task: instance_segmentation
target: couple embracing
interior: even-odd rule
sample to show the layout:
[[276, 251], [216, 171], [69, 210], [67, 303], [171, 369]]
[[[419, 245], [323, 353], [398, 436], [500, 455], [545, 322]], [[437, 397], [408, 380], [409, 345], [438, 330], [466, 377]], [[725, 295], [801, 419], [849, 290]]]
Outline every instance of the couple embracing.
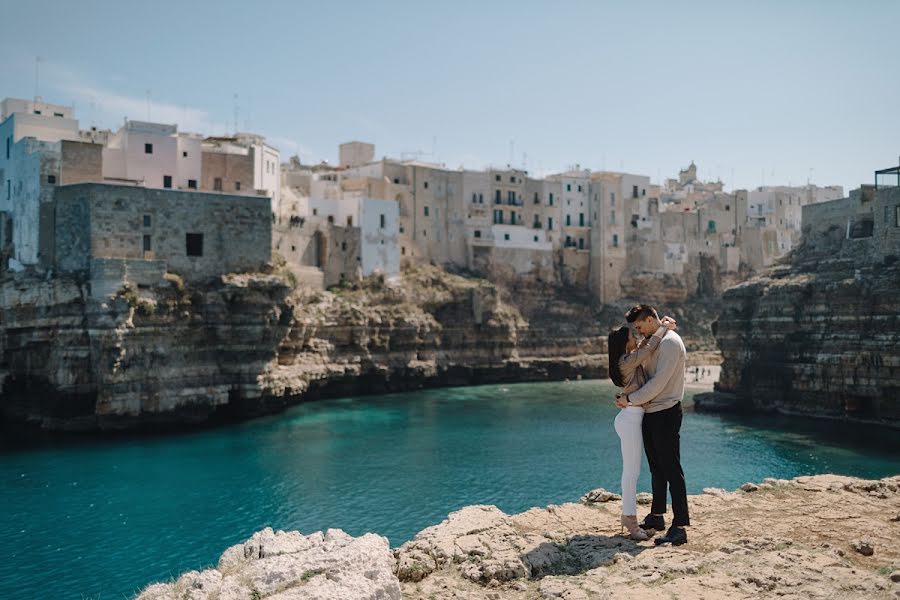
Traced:
[[[667, 505], [667, 490], [671, 494], [674, 519], [666, 534], [655, 539], [657, 545], [668, 543], [678, 545], [688, 542], [685, 527], [690, 525], [685, 480], [680, 461], [680, 433], [686, 352], [682, 339], [675, 331], [676, 321], [669, 317], [660, 318], [652, 306], [642, 304], [633, 307], [625, 315], [629, 325], [614, 329], [608, 336], [609, 374], [614, 384], [624, 389], [616, 395], [616, 404], [621, 409], [615, 420], [615, 428], [620, 438], [623, 462], [622, 481], [622, 523], [633, 540], [648, 540], [655, 531], [664, 531]], [[651, 512], [639, 526], [636, 513], [636, 487], [640, 469], [642, 449], [646, 454], [651, 474], [653, 500]]]

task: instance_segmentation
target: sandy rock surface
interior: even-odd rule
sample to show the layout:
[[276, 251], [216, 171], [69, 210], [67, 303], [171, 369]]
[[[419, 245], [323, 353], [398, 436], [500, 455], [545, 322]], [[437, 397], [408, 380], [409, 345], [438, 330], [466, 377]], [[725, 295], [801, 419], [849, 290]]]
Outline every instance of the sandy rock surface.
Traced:
[[652, 541], [634, 542], [619, 534], [620, 503], [597, 491], [587, 494], [581, 504], [564, 504], [508, 516], [492, 506], [466, 507], [394, 551], [404, 598], [431, 600], [454, 598], [487, 599], [725, 599], [776, 598], [797, 599], [900, 599], [900, 476], [872, 482], [829, 474], [788, 480], [769, 479], [735, 491], [710, 488], [689, 499], [693, 526], [688, 530], [689, 543], [679, 547], [656, 547]]
[[216, 569], [188, 572], [172, 582], [149, 585], [137, 600], [200, 600], [399, 599], [444, 600], [454, 598], [494, 600], [511, 599], [569, 600], [672, 599], [740, 600], [762, 598], [859, 600], [900, 599], [900, 475], [873, 482], [831, 474], [792, 479], [769, 479], [731, 491], [711, 487], [689, 498], [692, 526], [688, 531], [689, 543], [679, 547], [655, 546], [652, 540], [637, 543], [622, 535], [618, 523], [621, 504], [616, 494], [600, 489], [586, 493], [580, 502], [536, 508], [509, 516], [494, 506], [480, 505], [465, 507], [391, 552], [386, 538], [371, 533], [355, 538], [339, 530], [313, 533], [258, 531], [248, 541], [225, 550]]

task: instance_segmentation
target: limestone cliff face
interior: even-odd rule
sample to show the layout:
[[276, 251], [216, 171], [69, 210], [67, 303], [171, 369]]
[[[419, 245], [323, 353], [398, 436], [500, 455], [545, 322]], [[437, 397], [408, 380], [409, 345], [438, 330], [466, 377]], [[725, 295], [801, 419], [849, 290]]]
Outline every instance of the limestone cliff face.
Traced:
[[698, 408], [768, 410], [900, 425], [900, 264], [896, 255], [900, 250], [888, 236], [896, 235], [894, 223], [872, 227], [872, 214], [892, 216], [889, 210], [866, 210], [866, 199], [852, 198], [843, 202], [854, 210], [839, 205], [819, 207], [805, 230], [802, 244], [787, 261], [764, 274], [732, 288], [724, 294], [724, 307], [714, 330], [725, 361], [717, 391], [725, 393], [696, 397]]
[[114, 429], [160, 425], [182, 425], [268, 413], [316, 396], [416, 389], [424, 386], [601, 376], [605, 371], [604, 341], [588, 310], [557, 300], [531, 312], [577, 316], [558, 329], [531, 326], [520, 310], [503, 300], [501, 290], [484, 281], [453, 276], [432, 267], [409, 271], [395, 287], [374, 280], [360, 288], [325, 292], [295, 291], [276, 275], [229, 276], [203, 289], [185, 290], [175, 278], [164, 288], [124, 289], [119, 295], [101, 302], [91, 298], [78, 280], [10, 278], [0, 288], [3, 325], [0, 368], [3, 387], [0, 409], [5, 422], [27, 422], [52, 430]]

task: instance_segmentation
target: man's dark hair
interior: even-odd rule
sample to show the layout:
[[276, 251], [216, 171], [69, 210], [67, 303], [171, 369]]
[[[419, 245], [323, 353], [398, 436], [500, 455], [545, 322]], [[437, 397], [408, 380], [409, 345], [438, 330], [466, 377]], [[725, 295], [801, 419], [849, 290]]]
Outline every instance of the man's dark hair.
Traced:
[[653, 306], [645, 304], [640, 304], [632, 307], [625, 315], [627, 322], [632, 323], [639, 320], [643, 320], [649, 317], [659, 318], [656, 310]]

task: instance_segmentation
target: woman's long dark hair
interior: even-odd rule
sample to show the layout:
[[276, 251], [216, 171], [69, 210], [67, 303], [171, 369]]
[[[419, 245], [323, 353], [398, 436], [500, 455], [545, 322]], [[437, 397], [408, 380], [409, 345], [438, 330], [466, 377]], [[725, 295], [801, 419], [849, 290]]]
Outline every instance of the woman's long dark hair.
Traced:
[[629, 338], [629, 328], [626, 326], [621, 326], [611, 331], [608, 336], [608, 357], [609, 363], [608, 367], [609, 377], [617, 387], [624, 387], [625, 385], [619, 366], [619, 360], [626, 352], [626, 348]]

